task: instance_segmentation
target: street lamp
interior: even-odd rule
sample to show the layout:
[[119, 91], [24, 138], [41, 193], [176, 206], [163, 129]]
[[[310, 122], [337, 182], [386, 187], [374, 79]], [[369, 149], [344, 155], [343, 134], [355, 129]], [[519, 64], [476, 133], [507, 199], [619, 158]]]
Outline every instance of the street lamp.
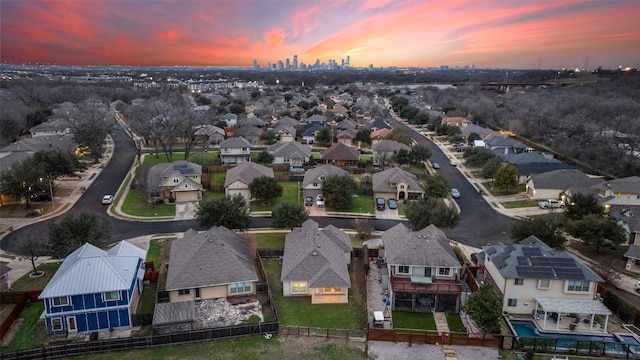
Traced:
[[[48, 183], [50, 192], [51, 202], [52, 207], [52, 211], [55, 211], [54, 198], [52, 183], [50, 176], [47, 176]], [[38, 179], [42, 183], [44, 179], [42, 177]]]

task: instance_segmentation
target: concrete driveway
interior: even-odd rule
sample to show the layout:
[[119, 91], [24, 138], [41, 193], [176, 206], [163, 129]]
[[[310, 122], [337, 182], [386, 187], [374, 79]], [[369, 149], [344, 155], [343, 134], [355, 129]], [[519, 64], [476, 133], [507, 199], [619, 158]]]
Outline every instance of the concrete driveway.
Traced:
[[190, 220], [194, 219], [198, 206], [198, 202], [186, 202], [182, 203], [175, 203], [176, 209], [176, 214], [174, 220]]

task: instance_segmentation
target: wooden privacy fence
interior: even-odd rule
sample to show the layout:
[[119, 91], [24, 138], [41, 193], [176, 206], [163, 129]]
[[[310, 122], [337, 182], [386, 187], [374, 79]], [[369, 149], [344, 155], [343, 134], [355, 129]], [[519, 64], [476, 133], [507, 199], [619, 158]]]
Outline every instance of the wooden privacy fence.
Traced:
[[0, 339], [2, 339], [9, 331], [13, 323], [18, 317], [28, 302], [38, 302], [42, 301], [38, 297], [42, 291], [38, 290], [38, 291], [21, 292], [17, 293], [11, 292], [4, 292], [0, 293], [0, 303], [7, 304], [15, 304], [11, 311], [0, 325]]
[[159, 335], [102, 340], [43, 347], [0, 354], [0, 360], [16, 360], [55, 359], [81, 355], [115, 351], [149, 348], [169, 345], [199, 342], [220, 339], [225, 339], [258, 335], [279, 332], [279, 325], [277, 321], [260, 323], [184, 332]]
[[406, 342], [411, 344], [416, 343], [434, 344], [457, 345], [472, 346], [491, 347], [502, 348], [502, 336], [498, 335], [486, 335], [483, 337], [472, 337], [467, 334], [459, 333], [445, 333], [439, 334], [434, 332], [423, 330], [393, 329], [367, 328], [367, 340], [372, 341]]
[[317, 328], [312, 327], [290, 326], [285, 326], [280, 329], [281, 335], [313, 336], [331, 338], [340, 338], [348, 340], [356, 340], [365, 341], [367, 337], [366, 331], [362, 330], [346, 329]]

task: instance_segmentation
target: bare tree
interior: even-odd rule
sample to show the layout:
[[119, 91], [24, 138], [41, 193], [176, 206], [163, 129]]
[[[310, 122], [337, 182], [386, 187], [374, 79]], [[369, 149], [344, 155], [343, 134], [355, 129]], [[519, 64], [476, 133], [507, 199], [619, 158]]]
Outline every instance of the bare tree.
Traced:
[[356, 231], [360, 240], [365, 240], [370, 238], [375, 228], [373, 221], [366, 219], [353, 219], [352, 222], [353, 227]]
[[116, 122], [113, 115], [108, 116], [104, 108], [95, 105], [81, 104], [73, 114], [72, 112], [70, 121], [72, 125], [72, 130], [75, 140], [78, 144], [87, 146], [91, 152], [91, 155], [95, 163], [99, 162], [101, 156], [103, 151], [104, 143], [106, 137]]
[[46, 248], [42, 241], [38, 240], [30, 234], [26, 235], [26, 239], [23, 239], [20, 249], [21, 253], [25, 258], [31, 262], [33, 270], [32, 275], [41, 275], [44, 273], [37, 270], [35, 263], [39, 256], [44, 254], [42, 250]]

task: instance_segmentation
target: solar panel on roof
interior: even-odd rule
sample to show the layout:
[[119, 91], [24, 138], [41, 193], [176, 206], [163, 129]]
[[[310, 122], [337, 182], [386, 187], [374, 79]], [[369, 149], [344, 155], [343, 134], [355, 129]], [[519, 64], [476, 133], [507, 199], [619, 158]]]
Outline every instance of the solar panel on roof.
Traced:
[[524, 266], [517, 266], [516, 269], [520, 277], [534, 278], [545, 279], [549, 279], [554, 278], [554, 274], [552, 268], [548, 267]]
[[541, 252], [540, 248], [536, 247], [523, 247], [523, 254], [526, 256], [541, 256]]
[[495, 253], [496, 253], [497, 250], [495, 248], [491, 247], [486, 250], [487, 254], [491, 255]]
[[579, 268], [575, 268], [557, 267], [559, 268], [554, 268], [559, 279], [583, 280], [585, 279], [585, 277], [583, 271]]
[[515, 250], [515, 247], [513, 245], [509, 245], [507, 246], [506, 246], [504, 250], [506, 251], [504, 252], [510, 252]]
[[560, 267], [564, 267], [573, 268], [577, 266], [573, 258], [555, 257], [546, 257], [538, 256], [536, 257], [532, 257], [530, 258], [532, 266], [541, 266]]
[[523, 256], [519, 256], [518, 258], [517, 256], [518, 265], [522, 265], [526, 266], [530, 265], [529, 260], [528, 258]]
[[194, 169], [181, 169], [180, 172], [182, 174], [190, 174], [194, 173]]

